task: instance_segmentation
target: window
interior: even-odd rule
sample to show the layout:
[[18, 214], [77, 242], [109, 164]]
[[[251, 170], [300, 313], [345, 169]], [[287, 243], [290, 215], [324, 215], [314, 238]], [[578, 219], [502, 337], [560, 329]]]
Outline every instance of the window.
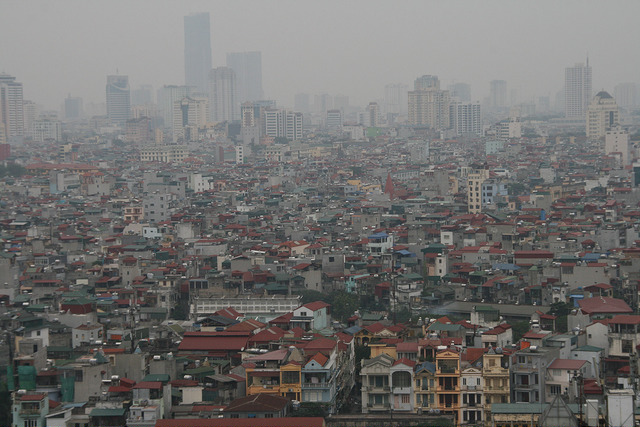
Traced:
[[556, 395], [561, 394], [561, 386], [559, 385], [551, 385], [550, 388], [550, 392], [552, 395]]
[[24, 423], [24, 427], [37, 427], [38, 420], [36, 419], [31, 419], [29, 420], [25, 420]]
[[406, 394], [402, 394], [404, 395], [401, 395], [401, 403], [404, 404], [409, 404], [410, 402], [410, 395]]
[[633, 344], [632, 340], [622, 340], [622, 349], [621, 349], [623, 353], [632, 353], [633, 351]]
[[272, 413], [269, 413], [265, 414], [264, 418], [272, 418], [274, 417]]

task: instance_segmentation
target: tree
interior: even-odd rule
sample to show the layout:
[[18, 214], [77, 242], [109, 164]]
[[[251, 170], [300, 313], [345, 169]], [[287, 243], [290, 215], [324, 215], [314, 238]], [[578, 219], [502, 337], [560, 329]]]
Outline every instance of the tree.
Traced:
[[288, 138], [284, 137], [278, 137], [274, 138], [274, 143], [277, 144], [288, 144], [289, 142]]
[[530, 326], [529, 322], [525, 320], [526, 321], [523, 321], [517, 322], [512, 325], [513, 333], [513, 341], [514, 343], [519, 341], [522, 337], [525, 334], [530, 330]]
[[359, 308], [359, 299], [357, 295], [342, 291], [334, 291], [331, 295], [332, 313], [333, 317], [345, 321]]

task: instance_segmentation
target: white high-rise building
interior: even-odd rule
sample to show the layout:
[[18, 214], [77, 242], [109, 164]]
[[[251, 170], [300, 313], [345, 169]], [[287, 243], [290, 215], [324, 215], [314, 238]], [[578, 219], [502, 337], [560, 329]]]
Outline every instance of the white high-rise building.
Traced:
[[111, 124], [124, 128], [126, 122], [130, 117], [130, 91], [128, 79], [128, 76], [115, 75], [107, 76], [106, 95], [107, 115]]
[[5, 135], [5, 140], [10, 142], [13, 140], [20, 139], [24, 134], [23, 88], [22, 83], [16, 82], [16, 78], [7, 74], [0, 73], [0, 120], [3, 124]]
[[206, 12], [202, 13], [198, 13], [184, 17], [184, 37], [185, 83], [188, 86], [194, 86], [199, 94], [206, 94], [208, 90], [208, 76], [212, 66], [210, 19], [209, 13]]
[[231, 68], [235, 73], [237, 89], [237, 94], [236, 101], [239, 107], [241, 103], [249, 101], [251, 102], [263, 99], [262, 74], [262, 69], [261, 52], [255, 51], [253, 52], [236, 52], [228, 53], [226, 59], [227, 63], [227, 67]]
[[618, 105], [622, 108], [627, 109], [632, 109], [638, 106], [640, 100], [638, 92], [638, 84], [631, 82], [621, 83], [615, 86], [614, 91], [614, 96]]
[[490, 82], [489, 103], [489, 108], [499, 109], [507, 107], [507, 82], [503, 80], [494, 80]]
[[410, 125], [419, 126], [428, 126], [436, 130], [450, 129], [450, 96], [448, 91], [440, 90], [440, 83], [436, 76], [427, 75], [417, 78], [414, 84], [415, 90], [408, 92], [408, 121]]
[[564, 100], [565, 117], [570, 118], [584, 118], [591, 99], [592, 89], [592, 70], [587, 59], [586, 65], [579, 63], [572, 67], [565, 68], [565, 77]]
[[619, 125], [615, 125], [606, 132], [605, 137], [605, 153], [608, 155], [615, 153], [619, 153], [622, 161], [622, 166], [625, 166], [629, 164], [629, 133], [620, 126]]
[[210, 121], [215, 122], [232, 121], [237, 119], [239, 114], [239, 105], [237, 101], [237, 86], [236, 75], [233, 69], [226, 67], [219, 67], [211, 70], [209, 76], [209, 107]]
[[263, 111], [264, 133], [265, 135], [276, 138], [280, 137], [284, 137], [291, 141], [302, 139], [303, 117], [302, 113], [289, 111], [282, 109], [267, 108]]
[[33, 136], [33, 125], [39, 115], [38, 107], [35, 102], [28, 100], [23, 100], [23, 109], [24, 131], [24, 135], [29, 138]]
[[173, 127], [173, 136], [174, 142], [181, 141], [197, 141], [198, 137], [198, 130], [206, 125], [208, 116], [208, 100], [205, 98], [198, 98], [186, 97], [181, 100], [174, 103], [174, 111], [173, 116], [174, 120]]
[[399, 84], [389, 84], [385, 86], [384, 99], [386, 113], [405, 114], [407, 113], [408, 101], [408, 85], [397, 83]]
[[451, 104], [450, 112], [450, 118], [452, 127], [457, 135], [473, 135], [482, 136], [482, 127], [481, 106], [479, 102], [456, 102]]
[[338, 109], [327, 110], [326, 117], [326, 128], [331, 131], [336, 131], [342, 129], [343, 121], [342, 111]]

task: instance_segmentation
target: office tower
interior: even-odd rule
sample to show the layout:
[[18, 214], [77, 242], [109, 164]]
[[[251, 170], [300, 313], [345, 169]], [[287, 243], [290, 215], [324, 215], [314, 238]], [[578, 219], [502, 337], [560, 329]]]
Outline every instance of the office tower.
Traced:
[[229, 67], [219, 67], [211, 70], [209, 76], [209, 119], [213, 122], [233, 121], [237, 119], [238, 115], [236, 112], [239, 108], [237, 104], [237, 83], [235, 71]]
[[240, 118], [241, 124], [241, 128], [240, 132], [243, 145], [255, 144], [259, 142], [261, 129], [260, 122], [261, 113], [259, 108], [257, 113], [253, 102], [244, 102], [241, 107], [241, 113]]
[[448, 129], [450, 126], [450, 96], [448, 91], [440, 90], [440, 84], [437, 76], [432, 76], [426, 75], [416, 79], [414, 84], [415, 90], [408, 92], [408, 120], [410, 125], [421, 126], [428, 126], [436, 130]]
[[32, 137], [34, 141], [43, 142], [48, 140], [59, 141], [62, 139], [62, 126], [59, 120], [43, 117], [45, 118], [36, 119], [32, 126]]
[[334, 96], [333, 101], [333, 108], [335, 109], [339, 109], [343, 111], [349, 107], [349, 97], [346, 95], [344, 95], [339, 94]]
[[374, 102], [370, 102], [366, 108], [362, 125], [369, 127], [378, 127], [380, 124], [380, 109], [378, 103]]
[[173, 136], [174, 142], [183, 141], [198, 141], [198, 130], [202, 128], [206, 125], [208, 116], [208, 100], [205, 98], [191, 97], [185, 97], [178, 101], [174, 102], [173, 125]]
[[83, 116], [83, 102], [82, 98], [78, 97], [73, 97], [72, 98], [70, 94], [65, 100], [64, 105], [64, 115], [65, 119], [70, 120], [77, 119]]
[[28, 100], [23, 100], [23, 114], [24, 132], [24, 136], [31, 138], [33, 135], [33, 125], [37, 118], [39, 114], [38, 107], [35, 102]]
[[592, 89], [592, 71], [587, 58], [586, 65], [579, 63], [572, 67], [565, 68], [565, 80], [564, 95], [565, 101], [564, 103], [565, 117], [570, 118], [584, 118], [591, 99]]
[[153, 89], [152, 85], [140, 85], [138, 88], [131, 91], [131, 106], [140, 105], [148, 105], [154, 103], [153, 96]]
[[482, 136], [481, 107], [479, 102], [455, 102], [451, 104], [450, 113], [451, 126], [455, 131], [456, 135], [467, 135]]
[[586, 134], [587, 138], [592, 140], [604, 137], [607, 131], [611, 129], [615, 125], [619, 125], [619, 110], [615, 100], [607, 91], [602, 91], [597, 93], [589, 105], [586, 116]]
[[414, 82], [414, 90], [440, 89], [440, 83], [438, 77], [433, 75], [424, 75], [417, 78]]
[[282, 109], [268, 108], [263, 111], [264, 134], [273, 138], [284, 137], [291, 141], [295, 141], [302, 138], [303, 117], [302, 113], [289, 111]]
[[331, 96], [326, 93], [322, 93], [324, 94], [319, 94], [314, 96], [314, 112], [324, 114], [328, 110], [333, 108], [333, 100]]
[[342, 110], [338, 109], [327, 110], [326, 117], [326, 128], [331, 131], [342, 130], [343, 121]]
[[211, 35], [210, 28], [210, 18], [207, 12], [190, 15], [184, 17], [184, 33], [185, 46], [184, 50], [185, 70], [185, 84], [188, 86], [194, 86], [200, 94], [206, 94], [208, 90], [208, 74], [212, 67]]
[[490, 82], [489, 103], [489, 107], [495, 109], [499, 109], [507, 107], [507, 82], [503, 80], [494, 80]]
[[449, 86], [448, 89], [450, 93], [451, 98], [456, 100], [460, 102], [467, 102], [471, 101], [471, 92], [470, 85], [465, 83], [454, 83]]
[[187, 86], [165, 85], [158, 92], [158, 103], [160, 111], [164, 121], [164, 128], [172, 128], [174, 123], [173, 116], [175, 102], [192, 95], [195, 90], [195, 87]]
[[262, 75], [262, 69], [261, 52], [256, 51], [252, 52], [235, 52], [227, 54], [227, 67], [231, 68], [235, 73], [237, 89], [237, 94], [236, 101], [238, 106], [243, 102], [259, 100], [263, 98]]
[[107, 76], [106, 94], [107, 114], [110, 123], [113, 125], [119, 126], [124, 128], [126, 122], [130, 117], [130, 91], [128, 79], [128, 76], [112, 75]]
[[630, 82], [626, 83], [621, 83], [615, 86], [614, 91], [614, 95], [617, 103], [621, 108], [628, 109], [632, 109], [638, 106], [638, 85], [635, 83]]
[[619, 125], [615, 125], [605, 132], [605, 154], [609, 155], [614, 154], [620, 155], [623, 167], [629, 164], [630, 151], [629, 140], [629, 133], [620, 126]]
[[408, 99], [407, 101], [408, 86], [403, 84], [386, 84], [384, 94], [385, 109], [386, 113], [406, 114]]
[[4, 128], [4, 140], [8, 142], [21, 139], [24, 134], [23, 90], [22, 83], [16, 81], [16, 78], [7, 74], [0, 73], [0, 119]]
[[297, 93], [294, 97], [294, 109], [301, 112], [305, 113], [309, 113], [310, 111], [310, 101], [309, 94], [305, 93]]

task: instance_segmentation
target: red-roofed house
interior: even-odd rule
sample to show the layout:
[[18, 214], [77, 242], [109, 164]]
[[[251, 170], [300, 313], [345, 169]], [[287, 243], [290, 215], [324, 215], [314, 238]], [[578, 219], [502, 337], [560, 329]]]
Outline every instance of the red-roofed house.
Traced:
[[490, 346], [495, 348], [499, 347], [502, 348], [510, 346], [513, 342], [513, 331], [511, 325], [504, 323], [482, 333], [482, 338], [481, 338], [483, 347], [487, 348]]
[[562, 359], [557, 358], [547, 367], [547, 375], [545, 395], [547, 403], [549, 403], [558, 395], [566, 394], [570, 393], [569, 388], [571, 386], [569, 380], [574, 377], [576, 371], [581, 373], [585, 378], [590, 371], [590, 362], [584, 360]]
[[589, 315], [593, 319], [608, 317], [609, 315], [626, 314], [632, 313], [633, 311], [625, 301], [620, 299], [604, 297], [595, 297], [578, 300], [578, 304], [582, 313]]
[[609, 356], [614, 356], [629, 357], [640, 343], [640, 315], [615, 315], [609, 322], [608, 328], [609, 346]]
[[294, 312], [290, 322], [291, 327], [300, 327], [306, 331], [327, 329], [330, 325], [330, 313], [329, 311], [330, 305], [322, 301], [317, 301], [305, 304], [292, 311]]

